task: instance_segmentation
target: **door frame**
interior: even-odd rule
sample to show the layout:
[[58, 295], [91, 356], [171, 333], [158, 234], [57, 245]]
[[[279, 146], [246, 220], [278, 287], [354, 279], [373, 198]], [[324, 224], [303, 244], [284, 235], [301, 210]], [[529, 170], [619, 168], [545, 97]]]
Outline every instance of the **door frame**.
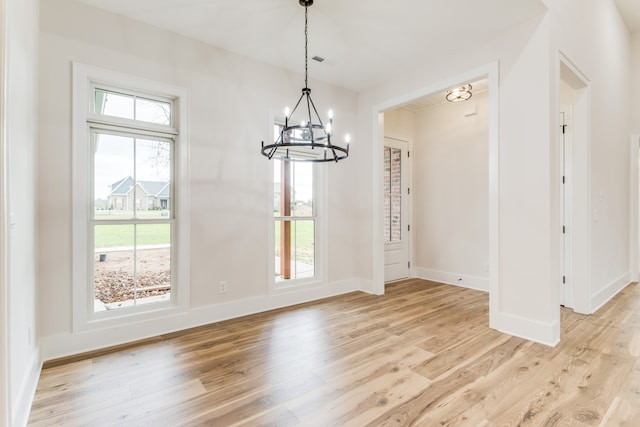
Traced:
[[[570, 245], [571, 249], [571, 262], [569, 274], [572, 282], [572, 307], [575, 312], [585, 314], [591, 314], [592, 308], [590, 291], [591, 281], [591, 221], [597, 218], [592, 218], [591, 191], [591, 135], [590, 130], [591, 90], [590, 81], [570, 59], [563, 52], [557, 51], [557, 85], [556, 89], [558, 117], [560, 112], [560, 82], [565, 81], [573, 91], [573, 99], [571, 105], [572, 140], [571, 167], [572, 182], [571, 187], [571, 215], [569, 222], [572, 228]], [[557, 265], [557, 284], [562, 280], [560, 263], [563, 261], [558, 256]], [[559, 194], [556, 202], [560, 204]], [[557, 210], [559, 216], [560, 206]], [[557, 145], [562, 145], [560, 140]], [[559, 164], [556, 170], [560, 170]]]
[[[413, 261], [413, 230], [404, 227], [412, 225], [412, 190], [413, 186], [412, 163], [410, 155], [408, 158], [403, 158], [401, 163], [402, 171], [402, 190], [409, 188], [408, 194], [402, 193], [402, 227], [401, 229], [405, 239], [407, 254], [406, 260], [409, 264], [406, 278], [410, 278], [415, 277]], [[406, 145], [406, 153], [410, 153], [412, 146], [411, 141], [401, 139], [390, 136], [384, 136], [385, 141], [387, 139]], [[404, 279], [394, 279], [384, 283], [388, 283]]]
[[9, 334], [8, 325], [9, 320], [7, 259], [8, 253], [7, 246], [8, 220], [9, 216], [7, 210], [8, 205], [7, 200], [7, 152], [5, 111], [6, 99], [6, 47], [7, 29], [5, 14], [5, 0], [0, 0], [0, 189], [1, 193], [0, 198], [0, 425], [11, 425], [13, 410], [10, 395], [9, 355], [8, 338]]
[[489, 225], [489, 292], [490, 326], [497, 324], [499, 311], [500, 267], [499, 188], [499, 63], [496, 61], [449, 78], [386, 100], [374, 106], [372, 110], [372, 132], [373, 192], [372, 196], [373, 204], [373, 222], [372, 227], [373, 247], [373, 283], [372, 290], [374, 294], [383, 295], [385, 290], [384, 275], [384, 253], [383, 224], [383, 202], [382, 198], [383, 184], [382, 168], [383, 162], [382, 154], [384, 143], [384, 112], [425, 96], [445, 91], [466, 82], [487, 78], [489, 82]]
[[573, 262], [572, 258], [573, 250], [573, 197], [572, 193], [573, 187], [573, 130], [572, 105], [561, 105], [560, 114], [562, 117], [558, 131], [558, 137], [559, 141], [558, 148], [560, 152], [560, 169], [559, 176], [562, 177], [560, 185], [560, 219], [563, 231], [560, 235], [560, 260], [561, 264], [559, 293], [560, 305], [564, 306], [568, 308], [573, 308]]
[[630, 194], [629, 198], [630, 202], [630, 257], [629, 261], [630, 269], [630, 281], [637, 283], [640, 279], [640, 199], [640, 132], [633, 132], [630, 138]]

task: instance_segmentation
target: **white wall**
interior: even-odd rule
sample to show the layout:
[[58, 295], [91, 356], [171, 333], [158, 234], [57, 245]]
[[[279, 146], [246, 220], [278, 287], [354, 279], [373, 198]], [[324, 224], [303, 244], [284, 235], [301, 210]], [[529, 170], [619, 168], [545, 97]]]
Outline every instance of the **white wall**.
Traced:
[[[591, 105], [590, 149], [591, 247], [591, 267], [590, 312], [595, 310], [614, 295], [629, 282], [629, 211], [629, 140], [631, 128], [630, 116], [631, 100], [629, 86], [634, 84], [631, 77], [631, 41], [629, 33], [612, 1], [588, 1], [572, 0], [563, 2], [549, 1], [552, 33], [552, 49], [561, 51], [590, 81]], [[554, 66], [554, 79], [558, 75]]]
[[[413, 219], [415, 264], [418, 277], [485, 290], [489, 290], [488, 269], [489, 257], [488, 180], [489, 149], [488, 92], [475, 93], [469, 101], [454, 103], [447, 102], [417, 113], [417, 135], [412, 158], [414, 166]], [[472, 110], [478, 113], [467, 116]]]
[[[54, 2], [42, 1], [40, 72], [41, 115], [39, 197], [40, 245], [40, 323], [43, 355], [45, 359], [105, 346], [304, 300], [352, 290], [360, 287], [359, 259], [367, 254], [358, 250], [357, 231], [352, 227], [359, 210], [357, 179], [362, 148], [356, 126], [357, 95], [346, 90], [311, 81], [316, 105], [335, 111], [334, 129], [350, 132], [353, 136], [350, 158], [338, 164], [328, 164], [328, 251], [329, 277], [322, 287], [306, 293], [286, 296], [268, 294], [268, 251], [267, 230], [273, 225], [268, 196], [271, 187], [267, 161], [259, 152], [260, 141], [272, 138], [271, 114], [278, 114], [298, 98], [304, 76], [253, 61], [166, 31], [67, 0]], [[187, 88], [190, 95], [190, 254], [190, 310], [185, 316], [158, 322], [86, 334], [72, 334], [71, 329], [71, 124], [71, 61], [83, 63]], [[220, 280], [228, 281], [228, 293], [219, 295], [216, 286]]]
[[[543, 3], [549, 8], [544, 15], [516, 27], [491, 42], [452, 53], [450, 57], [439, 57], [434, 68], [434, 58], [425, 58], [424, 66], [403, 72], [383, 85], [360, 93], [360, 137], [375, 146], [380, 142], [373, 139], [377, 128], [375, 110], [393, 101], [424, 90], [497, 60], [500, 68], [499, 107], [499, 162], [493, 173], [499, 174], [498, 185], [489, 189], [498, 196], [498, 245], [493, 263], [498, 269], [491, 272], [491, 323], [494, 328], [554, 345], [559, 338], [560, 326], [558, 285], [560, 277], [559, 240], [559, 160], [556, 149], [558, 100], [557, 85], [558, 68], [557, 51], [563, 51], [591, 81], [591, 208], [599, 207], [599, 220], [591, 223], [591, 287], [588, 291], [594, 309], [627, 283], [629, 267], [628, 166], [630, 95], [625, 89], [630, 81], [629, 36], [611, 0], [583, 0], [561, 1], [550, 0]], [[371, 167], [359, 179], [363, 194], [371, 194], [363, 201], [363, 219], [360, 231], [365, 246], [371, 247], [370, 264], [362, 266], [377, 281], [376, 262], [381, 241], [375, 241], [377, 226], [371, 213], [377, 210], [377, 180], [371, 180], [376, 166], [370, 156]]]
[[[390, 101], [416, 92], [440, 90], [453, 83], [453, 79], [499, 59], [500, 88], [493, 96], [499, 96], [500, 112], [498, 133], [499, 141], [499, 166], [497, 188], [490, 191], [499, 191], [499, 235], [494, 237], [499, 243], [498, 258], [493, 262], [497, 269], [491, 273], [500, 288], [491, 290], [492, 322], [494, 327], [544, 342], [554, 342], [559, 328], [559, 308], [551, 303], [550, 265], [549, 204], [549, 119], [550, 91], [539, 90], [549, 86], [549, 50], [548, 19], [541, 17], [526, 22], [505, 34], [498, 35], [491, 43], [468, 47], [468, 52], [454, 52], [450, 57], [438, 58], [438, 68], [426, 57], [424, 67], [411, 70], [386, 84], [362, 93], [360, 99], [360, 132], [366, 140], [372, 140], [374, 127], [371, 112]], [[369, 210], [375, 210], [373, 193], [379, 191], [369, 178], [362, 186], [370, 189]], [[380, 244], [371, 237], [368, 244], [375, 253]], [[372, 217], [367, 236], [376, 235]]]
[[7, 306], [2, 308], [6, 313], [8, 340], [7, 364], [8, 368], [9, 399], [8, 410], [12, 425], [24, 425], [27, 419], [40, 365], [36, 336], [36, 312], [37, 302], [36, 269], [37, 255], [35, 247], [36, 241], [36, 145], [38, 126], [37, 95], [38, 33], [38, 0], [6, 0], [5, 5], [4, 36], [6, 37], [4, 99], [4, 128], [6, 140], [6, 170], [3, 170], [5, 185], [3, 192], [9, 218], [3, 218], [8, 222], [7, 249]]
[[395, 108], [397, 109], [389, 110], [384, 112], [384, 136], [413, 143], [416, 139], [416, 113], [413, 112], [404, 108]]
[[632, 77], [630, 83], [632, 92], [631, 117], [633, 131], [640, 132], [640, 79], [635, 78], [640, 75], [640, 32], [637, 32], [632, 35], [631, 46], [631, 54], [632, 66], [631, 75]]

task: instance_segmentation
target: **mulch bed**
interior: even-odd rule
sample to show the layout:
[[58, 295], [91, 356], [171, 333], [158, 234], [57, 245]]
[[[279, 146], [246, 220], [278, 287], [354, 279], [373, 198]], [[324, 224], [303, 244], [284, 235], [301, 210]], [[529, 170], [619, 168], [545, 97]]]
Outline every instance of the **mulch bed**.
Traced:
[[171, 277], [170, 271], [168, 270], [152, 274], [138, 274], [137, 291], [134, 288], [134, 278], [130, 273], [121, 271], [105, 272], [95, 276], [95, 298], [105, 303], [121, 302], [134, 299], [134, 297], [141, 298], [163, 295], [170, 291]]
[[108, 252], [104, 262], [100, 262], [98, 253], [96, 257], [94, 279], [95, 286], [94, 291], [95, 299], [99, 300], [106, 304], [131, 300], [135, 298], [143, 298], [163, 295], [169, 293], [171, 284], [170, 259], [170, 252], [168, 248], [160, 249], [139, 250], [137, 254], [136, 265], [137, 284], [134, 290], [133, 263], [133, 251], [126, 251]]

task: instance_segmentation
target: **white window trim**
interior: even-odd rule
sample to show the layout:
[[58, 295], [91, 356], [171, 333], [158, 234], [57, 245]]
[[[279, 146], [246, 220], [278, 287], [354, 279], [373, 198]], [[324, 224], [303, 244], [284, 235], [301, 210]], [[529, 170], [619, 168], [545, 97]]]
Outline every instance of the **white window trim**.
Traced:
[[[187, 115], [189, 102], [187, 89], [156, 82], [101, 68], [73, 62], [72, 162], [73, 220], [72, 236], [73, 324], [73, 333], [78, 332], [122, 326], [137, 322], [167, 317], [188, 311], [189, 301], [189, 185], [188, 164], [189, 160]], [[176, 283], [172, 285], [172, 291], [175, 295], [174, 304], [150, 304], [141, 306], [134, 311], [126, 310], [117, 310], [112, 317], [95, 316], [93, 309], [93, 299], [88, 287], [90, 246], [91, 241], [88, 228], [91, 215], [89, 195], [93, 193], [89, 187], [91, 172], [91, 153], [89, 141], [89, 123], [92, 117], [90, 107], [94, 82], [156, 95], [160, 97], [176, 99], [173, 126], [180, 130], [175, 139], [175, 162], [174, 166], [175, 200], [173, 207], [175, 214], [175, 254]]]
[[[267, 169], [269, 187], [267, 204], [269, 217], [268, 237], [269, 253], [268, 273], [269, 277], [269, 294], [293, 292], [326, 286], [328, 277], [327, 222], [327, 172], [327, 163], [314, 163], [314, 229], [315, 233], [314, 238], [315, 253], [314, 264], [314, 276], [310, 278], [290, 279], [283, 281], [276, 281], [275, 274], [275, 218], [273, 214], [274, 192], [274, 162], [269, 160], [269, 165]], [[284, 118], [273, 114], [269, 123], [269, 140], [273, 139], [273, 132], [274, 124], [284, 125]]]

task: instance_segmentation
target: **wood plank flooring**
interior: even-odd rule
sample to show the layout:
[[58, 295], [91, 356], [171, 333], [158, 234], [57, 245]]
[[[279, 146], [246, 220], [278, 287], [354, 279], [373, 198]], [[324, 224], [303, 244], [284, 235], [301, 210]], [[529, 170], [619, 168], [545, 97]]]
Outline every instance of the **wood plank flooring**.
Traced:
[[411, 426], [640, 426], [640, 285], [632, 284], [593, 316], [583, 316], [562, 308], [562, 341], [554, 349], [488, 329], [488, 294], [421, 280], [409, 280], [389, 285], [385, 296], [354, 293], [317, 302], [236, 319], [163, 336], [110, 351], [98, 352], [47, 364], [40, 379], [28, 425], [37, 426]]

